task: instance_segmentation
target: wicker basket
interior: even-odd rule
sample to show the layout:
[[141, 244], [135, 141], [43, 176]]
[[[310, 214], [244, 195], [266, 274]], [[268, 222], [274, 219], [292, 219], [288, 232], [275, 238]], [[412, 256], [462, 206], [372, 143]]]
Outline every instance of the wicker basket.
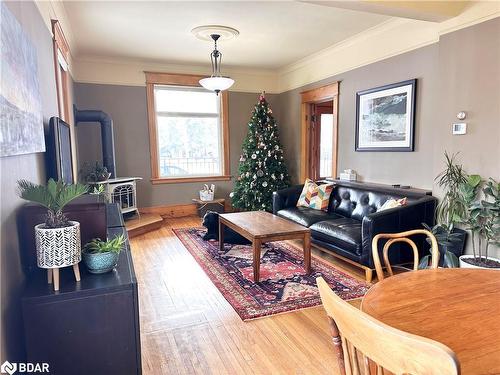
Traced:
[[39, 268], [57, 268], [69, 266], [79, 263], [81, 258], [80, 224], [75, 221], [69, 221], [70, 226], [62, 228], [44, 228], [45, 224], [39, 224], [35, 226], [36, 243], [37, 253], [37, 263]]

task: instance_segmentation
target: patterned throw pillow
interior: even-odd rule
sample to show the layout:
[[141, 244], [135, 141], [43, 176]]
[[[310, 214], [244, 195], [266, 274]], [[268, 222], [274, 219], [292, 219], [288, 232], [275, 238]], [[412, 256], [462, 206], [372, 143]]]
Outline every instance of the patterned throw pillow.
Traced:
[[333, 192], [334, 184], [323, 184], [319, 185], [310, 179], [306, 179], [302, 192], [297, 203], [297, 207], [307, 207], [318, 210], [327, 211], [328, 209], [329, 201], [332, 190]]
[[392, 198], [387, 200], [379, 209], [378, 211], [381, 211], [397, 207], [406, 205], [407, 203], [407, 199], [406, 197], [397, 200]]

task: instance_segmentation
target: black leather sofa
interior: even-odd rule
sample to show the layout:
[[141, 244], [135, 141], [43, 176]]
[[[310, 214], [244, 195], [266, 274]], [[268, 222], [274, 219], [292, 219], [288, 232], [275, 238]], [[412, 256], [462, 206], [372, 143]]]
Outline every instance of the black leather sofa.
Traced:
[[[317, 247], [358, 266], [364, 269], [367, 281], [371, 281], [374, 267], [371, 246], [373, 237], [379, 233], [395, 233], [422, 227], [422, 223], [433, 224], [437, 199], [420, 191], [413, 189], [405, 191], [384, 185], [373, 185], [340, 181], [336, 183], [330, 198], [328, 211], [322, 211], [304, 207], [295, 207], [304, 185], [298, 185], [273, 193], [273, 213], [277, 215], [310, 228], [312, 241]], [[400, 264], [412, 262], [412, 253], [403, 249], [406, 244], [394, 244], [389, 252], [391, 264]], [[408, 198], [407, 205], [380, 211], [380, 207], [390, 198], [399, 199], [404, 197]], [[414, 239], [423, 255], [427, 246], [423, 237]]]

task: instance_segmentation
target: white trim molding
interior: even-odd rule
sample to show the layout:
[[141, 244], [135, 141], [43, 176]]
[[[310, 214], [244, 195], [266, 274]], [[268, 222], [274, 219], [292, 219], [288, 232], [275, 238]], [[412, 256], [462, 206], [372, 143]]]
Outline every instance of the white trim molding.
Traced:
[[334, 76], [353, 69], [432, 44], [438, 42], [442, 35], [492, 19], [500, 16], [500, 2], [486, 2], [473, 3], [460, 15], [440, 23], [429, 22], [402, 18], [393, 18], [343, 41], [278, 70], [279, 81], [278, 86], [279, 92], [287, 91]]
[[429, 22], [395, 18], [385, 22], [297, 62], [284, 67], [279, 70], [279, 81], [278, 86], [280, 92], [291, 90], [366, 65], [400, 54], [434, 43], [438, 42], [439, 38], [434, 29], [435, 25]]
[[[184, 64], [154, 63], [135, 61], [114, 60], [99, 58], [95, 58], [75, 59], [75, 81], [79, 82], [136, 86], [146, 86], [145, 80], [144, 71], [149, 71], [169, 73], [185, 74], [206, 75], [210, 75], [210, 67]], [[278, 93], [277, 80], [277, 72], [269, 70], [243, 69], [237, 69], [225, 66], [223, 72], [236, 81], [229, 91], [246, 92], [254, 92], [258, 93], [264, 91], [271, 93]]]

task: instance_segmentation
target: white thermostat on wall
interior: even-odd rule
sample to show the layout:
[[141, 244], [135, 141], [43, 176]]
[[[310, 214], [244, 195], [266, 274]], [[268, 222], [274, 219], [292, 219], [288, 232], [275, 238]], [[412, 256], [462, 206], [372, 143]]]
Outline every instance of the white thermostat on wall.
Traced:
[[452, 134], [455, 135], [461, 135], [466, 134], [467, 123], [453, 123], [452, 126]]

